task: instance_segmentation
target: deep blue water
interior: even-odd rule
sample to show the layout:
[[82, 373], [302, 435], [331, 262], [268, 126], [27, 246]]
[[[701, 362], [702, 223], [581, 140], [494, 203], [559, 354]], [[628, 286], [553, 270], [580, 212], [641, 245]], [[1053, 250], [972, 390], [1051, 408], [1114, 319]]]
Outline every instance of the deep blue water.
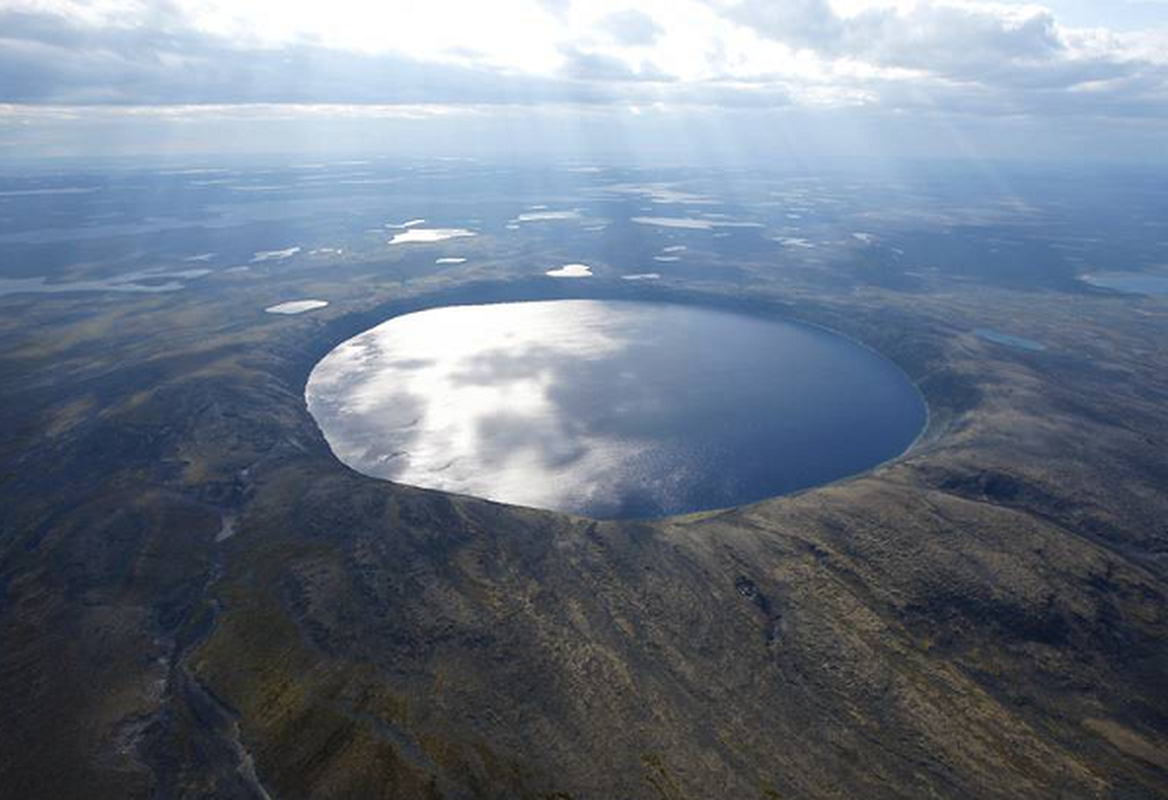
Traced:
[[338, 458], [363, 473], [404, 483], [601, 518], [654, 517], [737, 505], [822, 484], [862, 471], [904, 452], [922, 428], [927, 416], [920, 394], [897, 367], [876, 353], [837, 335], [807, 326], [688, 306], [620, 301], [571, 300], [441, 308], [395, 318], [342, 344], [317, 365], [308, 383], [307, 402]]

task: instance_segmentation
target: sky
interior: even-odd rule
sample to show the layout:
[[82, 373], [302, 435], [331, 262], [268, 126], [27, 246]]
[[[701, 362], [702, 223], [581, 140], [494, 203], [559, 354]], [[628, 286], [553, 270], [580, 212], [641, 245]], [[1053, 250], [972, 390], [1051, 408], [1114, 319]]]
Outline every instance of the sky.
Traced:
[[953, 158], [1158, 163], [1168, 159], [1168, 0], [1049, 0], [1044, 3], [925, 0], [420, 0], [297, 2], [245, 0], [0, 0], [0, 159], [98, 155], [163, 156], [298, 152], [384, 152], [389, 154], [680, 161]]

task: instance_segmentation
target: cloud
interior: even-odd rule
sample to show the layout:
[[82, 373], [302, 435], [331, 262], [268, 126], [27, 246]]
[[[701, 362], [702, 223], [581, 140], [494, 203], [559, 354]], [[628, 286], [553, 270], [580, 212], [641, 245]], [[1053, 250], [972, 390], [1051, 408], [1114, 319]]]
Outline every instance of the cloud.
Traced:
[[561, 17], [566, 17], [570, 10], [571, 6], [571, 0], [538, 0], [539, 5], [555, 16]]
[[615, 12], [602, 19], [597, 26], [618, 44], [624, 46], [651, 46], [665, 33], [663, 28], [654, 21], [652, 17], [638, 10], [628, 10], [621, 12]]
[[851, 87], [885, 107], [919, 107], [962, 97], [969, 101], [966, 110], [996, 113], [1041, 112], [1049, 107], [1076, 107], [1085, 113], [1116, 113], [1150, 104], [1143, 112], [1163, 114], [1164, 91], [1168, 84], [1163, 65], [1149, 56], [1162, 41], [1137, 50], [1138, 37], [1086, 35], [1061, 28], [1052, 12], [1042, 7], [960, 2], [920, 2], [905, 8], [879, 7], [848, 16], [838, 15], [826, 0], [796, 0], [790, 3], [775, 3], [770, 0], [735, 0], [729, 3], [710, 0], [725, 18], [769, 40], [812, 54], [830, 65], [866, 65], [869, 75], [859, 80], [845, 70], [835, 78], [836, 89]]
[[886, 10], [862, 14], [844, 24], [844, 36], [836, 45], [847, 55], [879, 65], [912, 69], [951, 79], [976, 81], [988, 84], [1059, 84], [1065, 86], [1114, 76], [1126, 67], [1113, 56], [1075, 52], [1064, 38], [1052, 14], [1045, 9], [1025, 8], [1014, 11], [992, 6], [954, 6], [931, 4], [915, 6], [906, 13]]
[[796, 46], [819, 50], [830, 50], [844, 35], [844, 24], [826, 0], [739, 0], [728, 5], [722, 4], [723, 13], [730, 19], [752, 28], [764, 36]]
[[422, 61], [390, 53], [370, 54], [303, 43], [274, 47], [249, 47], [189, 28], [166, 30], [85, 24], [42, 13], [0, 12], [0, 102], [60, 104], [236, 104], [307, 103], [338, 104], [498, 104], [552, 102], [604, 103], [610, 98], [593, 86], [534, 75], [505, 74], [486, 68]]
[[1123, 67], [1115, 54], [1091, 54], [1073, 51], [1051, 12], [1041, 7], [1027, 6], [1013, 8], [995, 5], [923, 2], [903, 10], [896, 8], [874, 8], [849, 17], [838, 16], [826, 0], [796, 0], [790, 3], [775, 3], [770, 0], [739, 0], [720, 9], [727, 18], [750, 28], [762, 36], [833, 59], [850, 59], [876, 66], [908, 69], [959, 80], [1011, 80], [1016, 73], [1047, 75], [1053, 71], [1077, 82], [1113, 76]]
[[635, 69], [622, 59], [602, 53], [587, 52], [571, 46], [564, 49], [563, 53], [565, 61], [560, 74], [577, 80], [617, 82], [636, 81], [667, 82], [673, 79], [649, 62], [642, 62], [639, 69]]
[[[652, 14], [616, 2], [597, 9], [550, 0], [524, 6], [540, 22], [540, 58], [498, 59], [498, 51], [511, 41], [468, 25], [447, 41], [442, 28], [410, 50], [369, 49], [293, 26], [264, 40], [192, 16], [193, 1], [136, 3], [25, 2], [19, 8], [0, 0], [0, 145], [13, 152], [72, 124], [76, 130], [118, 125], [116, 118], [142, 123], [117, 131], [121, 137], [143, 136], [167, 123], [213, 129], [216, 120], [257, 137], [284, 121], [310, 131], [351, 129], [354, 140], [371, 141], [357, 126], [369, 119], [401, 136], [413, 122], [473, 138], [493, 125], [504, 139], [531, 128], [524, 116], [548, 127], [562, 120], [564, 136], [590, 142], [603, 127], [615, 141], [649, 139], [638, 130], [710, 150], [720, 138], [757, 130], [760, 143], [782, 138], [798, 143], [794, 114], [839, 111], [839, 119], [900, 119], [905, 127], [975, 130], [979, 120], [1053, 120], [1049, 126], [1097, 131], [1099, 140], [1128, 124], [1162, 125], [1168, 114], [1168, 33], [1067, 28], [1051, 11], [1035, 6], [930, 0], [840, 14], [828, 0], [682, 0], [645, 6]], [[517, 18], [506, 17], [498, 25], [511, 30]], [[811, 129], [807, 136], [824, 138], [825, 131]]]

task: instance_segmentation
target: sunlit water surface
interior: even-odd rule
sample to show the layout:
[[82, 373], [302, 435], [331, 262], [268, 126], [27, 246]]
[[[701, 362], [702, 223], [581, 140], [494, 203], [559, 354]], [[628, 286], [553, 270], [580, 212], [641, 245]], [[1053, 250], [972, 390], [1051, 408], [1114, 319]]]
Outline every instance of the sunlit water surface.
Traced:
[[736, 505], [825, 483], [863, 470], [895, 456], [909, 446], [925, 422], [925, 408], [918, 392], [895, 365], [849, 340], [815, 328], [695, 307], [637, 302], [573, 300], [439, 308], [394, 318], [341, 344], [316, 366], [307, 384], [307, 404], [338, 458], [361, 473], [408, 484], [600, 518], [650, 517]]

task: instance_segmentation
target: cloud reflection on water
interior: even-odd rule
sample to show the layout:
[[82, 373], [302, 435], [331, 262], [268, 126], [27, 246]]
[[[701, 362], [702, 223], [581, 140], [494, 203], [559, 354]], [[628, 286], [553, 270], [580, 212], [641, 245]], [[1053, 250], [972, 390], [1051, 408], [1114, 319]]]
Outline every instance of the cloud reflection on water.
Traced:
[[[361, 472], [399, 482], [514, 503], [604, 517], [656, 515], [744, 502], [845, 475], [896, 454], [911, 441], [920, 425], [915, 391], [890, 364], [846, 340], [812, 329], [707, 310], [657, 304], [579, 300], [442, 308], [395, 318], [340, 345], [315, 367], [307, 388], [308, 403], [338, 458]], [[840, 394], [840, 381], [865, 383], [866, 393]], [[859, 437], [866, 443], [853, 449], [842, 445]], [[858, 450], [862, 464], [847, 454]]]

